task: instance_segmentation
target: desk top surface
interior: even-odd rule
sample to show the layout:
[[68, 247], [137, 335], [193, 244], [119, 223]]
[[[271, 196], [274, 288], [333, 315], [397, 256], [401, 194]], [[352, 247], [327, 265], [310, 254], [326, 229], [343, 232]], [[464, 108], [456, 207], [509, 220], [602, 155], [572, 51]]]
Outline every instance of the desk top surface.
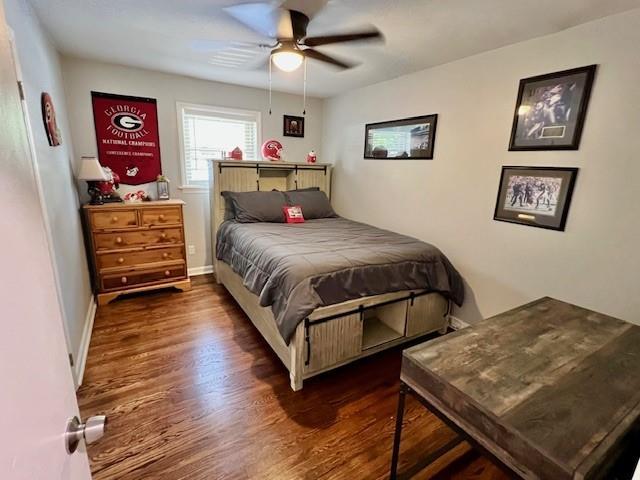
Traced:
[[502, 460], [526, 478], [595, 478], [603, 460], [620, 439], [640, 418], [640, 327], [623, 321], [550, 298], [543, 298], [444, 337], [412, 347], [404, 352], [401, 379], [471, 435], [477, 436]]

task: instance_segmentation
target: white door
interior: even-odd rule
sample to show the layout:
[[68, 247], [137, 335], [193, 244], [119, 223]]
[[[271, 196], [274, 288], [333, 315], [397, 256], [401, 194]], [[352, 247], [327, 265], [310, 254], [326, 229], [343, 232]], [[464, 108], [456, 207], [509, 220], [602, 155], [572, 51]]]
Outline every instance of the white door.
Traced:
[[68, 419], [79, 414], [69, 362], [49, 249], [29, 149], [3, 9], [0, 1], [0, 478], [4, 480], [87, 480], [91, 478], [86, 452], [83, 443], [73, 456], [67, 453], [65, 445], [65, 430]]

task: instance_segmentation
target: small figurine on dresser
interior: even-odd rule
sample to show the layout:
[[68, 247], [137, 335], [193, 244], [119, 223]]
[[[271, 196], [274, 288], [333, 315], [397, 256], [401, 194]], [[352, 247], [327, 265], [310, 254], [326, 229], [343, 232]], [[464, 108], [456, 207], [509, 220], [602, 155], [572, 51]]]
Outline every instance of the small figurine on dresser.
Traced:
[[108, 180], [102, 181], [97, 182], [97, 186], [100, 191], [102, 198], [103, 203], [107, 203], [122, 202], [119, 194], [116, 190], [119, 188], [120, 182], [120, 178], [117, 173], [113, 172], [109, 167], [103, 167], [108, 176]]
[[81, 167], [78, 179], [87, 181], [88, 187], [88, 192], [91, 197], [90, 203], [93, 205], [99, 205], [107, 203], [123, 202], [116, 190], [119, 186], [120, 180], [119, 176], [108, 167], [102, 167], [96, 157], [88, 156], [81, 157]]
[[151, 200], [147, 194], [144, 190], [138, 190], [138, 191], [126, 193], [124, 196], [124, 203], [136, 203], [147, 202]]

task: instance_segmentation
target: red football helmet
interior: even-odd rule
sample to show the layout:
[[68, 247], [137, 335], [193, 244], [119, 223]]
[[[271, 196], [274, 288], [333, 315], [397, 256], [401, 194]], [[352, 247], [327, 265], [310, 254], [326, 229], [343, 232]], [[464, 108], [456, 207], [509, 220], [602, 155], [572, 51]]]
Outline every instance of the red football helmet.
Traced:
[[108, 197], [113, 196], [117, 196], [116, 188], [119, 188], [120, 180], [119, 175], [114, 172], [108, 167], [102, 167], [107, 173], [110, 177], [110, 180], [102, 181], [97, 182], [97, 186], [99, 190], [102, 195]]
[[261, 150], [262, 155], [265, 160], [274, 161], [280, 161], [283, 148], [282, 144], [276, 140], [268, 140], [263, 143]]

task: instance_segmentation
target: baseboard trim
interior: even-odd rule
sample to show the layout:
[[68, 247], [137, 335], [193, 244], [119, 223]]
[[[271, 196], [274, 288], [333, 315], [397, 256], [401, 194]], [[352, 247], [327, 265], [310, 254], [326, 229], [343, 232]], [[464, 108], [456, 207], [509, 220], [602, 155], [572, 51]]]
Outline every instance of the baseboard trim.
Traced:
[[96, 299], [92, 294], [89, 301], [89, 307], [85, 319], [84, 328], [78, 352], [78, 358], [75, 359], [74, 366], [74, 379], [77, 390], [82, 385], [85, 368], [94, 324], [97, 307]]
[[209, 274], [213, 273], [214, 269], [213, 270], [213, 265], [204, 265], [206, 266], [194, 267], [188, 268], [188, 277], [195, 276]]
[[460, 330], [466, 328], [470, 326], [470, 324], [459, 318], [452, 315], [450, 315], [450, 327], [455, 330]]

